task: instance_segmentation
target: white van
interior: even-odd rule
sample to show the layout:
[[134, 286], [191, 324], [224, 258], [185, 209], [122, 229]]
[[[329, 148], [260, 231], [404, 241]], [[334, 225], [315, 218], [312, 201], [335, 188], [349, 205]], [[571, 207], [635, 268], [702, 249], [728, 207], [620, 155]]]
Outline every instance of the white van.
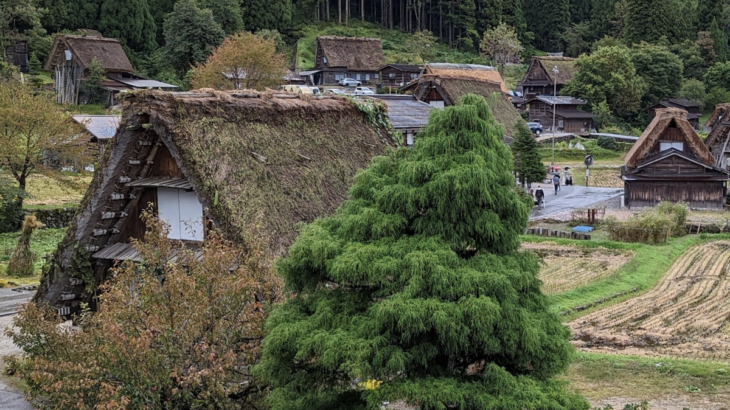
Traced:
[[302, 85], [298, 85], [288, 84], [286, 85], [282, 85], [277, 88], [277, 90], [282, 91], [300, 94], [307, 94], [312, 95], [313, 93], [312, 88]]

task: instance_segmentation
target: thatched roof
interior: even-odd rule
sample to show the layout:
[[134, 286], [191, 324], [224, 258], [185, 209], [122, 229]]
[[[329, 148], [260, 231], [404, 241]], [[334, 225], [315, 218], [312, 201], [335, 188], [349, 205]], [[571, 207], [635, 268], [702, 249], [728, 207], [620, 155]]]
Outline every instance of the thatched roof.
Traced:
[[89, 36], [72, 35], [58, 34], [55, 39], [49, 56], [44, 66], [44, 70], [48, 71], [52, 70], [54, 65], [66, 58], [64, 55], [65, 50], [69, 50], [75, 59], [81, 66], [84, 69], [88, 68], [94, 58], [99, 59], [106, 72], [132, 72], [133, 68], [128, 58], [121, 45], [117, 39]]
[[[575, 58], [556, 56], [533, 56], [532, 59], [531, 64], [539, 64], [545, 72], [548, 77], [551, 84], [556, 83], [554, 84], [564, 85], [574, 77], [575, 71]], [[553, 73], [553, 69], [555, 67], [559, 68], [557, 74]]]
[[650, 153], [655, 145], [660, 139], [664, 131], [671, 126], [676, 126], [679, 130], [690, 148], [698, 159], [705, 164], [712, 167], [715, 161], [710, 151], [699, 137], [688, 121], [687, 116], [687, 111], [677, 108], [656, 109], [656, 115], [626, 156], [626, 165], [630, 168], [636, 168], [639, 163]]
[[728, 156], [727, 152], [730, 145], [730, 103], [717, 104], [704, 126], [710, 128], [710, 132], [705, 140], [705, 144], [715, 157], [717, 166], [722, 166], [727, 164], [726, 156]]
[[321, 36], [316, 38], [318, 43], [317, 52], [321, 50], [326, 58], [328, 67], [345, 67], [349, 70], [353, 70], [376, 71], [385, 64], [385, 60], [380, 39], [376, 38], [352, 37]]
[[469, 79], [473, 79], [492, 82], [500, 85], [500, 91], [506, 94], [509, 91], [502, 77], [496, 68], [489, 66], [470, 64], [433, 63], [425, 65], [425, 74], [429, 74], [444, 77]]

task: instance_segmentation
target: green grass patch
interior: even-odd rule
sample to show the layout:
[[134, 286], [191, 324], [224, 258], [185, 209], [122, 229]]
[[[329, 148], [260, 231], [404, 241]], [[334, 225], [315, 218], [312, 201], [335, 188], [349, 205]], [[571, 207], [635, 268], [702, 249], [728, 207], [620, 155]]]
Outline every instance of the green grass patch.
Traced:
[[108, 110], [103, 104], [85, 104], [83, 105], [66, 105], [65, 107], [66, 111], [72, 114], [99, 115], [107, 115], [112, 113], [112, 110]]
[[16, 232], [0, 234], [0, 280], [10, 281], [18, 283], [36, 283], [38, 282], [44, 260], [42, 258], [46, 253], [52, 254], [65, 235], [67, 228], [61, 228], [57, 229], [41, 229], [35, 232], [31, 240], [31, 249], [38, 255], [38, 259], [35, 263], [36, 276], [28, 278], [15, 278], [7, 275], [6, 267], [20, 236], [20, 231]]
[[[563, 317], [565, 321], [571, 321], [599, 308], [603, 308], [633, 297], [645, 292], [654, 286], [683, 252], [690, 247], [706, 240], [718, 239], [723, 235], [710, 235], [705, 239], [695, 236], [686, 236], [670, 240], [666, 245], [649, 245], [633, 243], [623, 243], [611, 241], [583, 241], [566, 239], [533, 237], [523, 236], [523, 241], [540, 242], [552, 242], [564, 245], [579, 246], [589, 248], [603, 247], [611, 249], [631, 250], [635, 252], [634, 258], [623, 266], [614, 274], [606, 278], [585, 286], [563, 293], [553, 295], [549, 297], [551, 308], [557, 313], [568, 311]], [[581, 311], [575, 311], [574, 308], [589, 306], [600, 300], [605, 300]], [[612, 297], [618, 294], [622, 296]]]

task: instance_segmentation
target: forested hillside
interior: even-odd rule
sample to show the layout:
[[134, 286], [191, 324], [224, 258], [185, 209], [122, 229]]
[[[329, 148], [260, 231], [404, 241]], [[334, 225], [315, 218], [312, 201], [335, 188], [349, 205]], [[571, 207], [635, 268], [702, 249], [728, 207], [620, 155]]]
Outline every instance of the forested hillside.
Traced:
[[641, 123], [642, 110], [663, 98], [680, 97], [702, 102], [708, 110], [716, 103], [730, 101], [730, 50], [727, 43], [730, 30], [730, 0], [287, 0], [52, 0], [0, 0], [0, 40], [4, 46], [19, 38], [28, 40], [32, 69], [39, 70], [47, 55], [55, 33], [88, 29], [100, 31], [104, 36], [119, 38], [139, 74], [182, 85], [187, 85], [192, 66], [203, 63], [224, 38], [243, 29], [276, 41], [277, 51], [287, 54], [290, 68], [303, 69], [312, 66], [315, 36], [323, 34], [382, 37], [387, 62], [419, 63], [433, 61], [498, 64], [483, 54], [481, 45], [486, 35], [496, 35], [501, 23], [514, 32], [521, 45], [523, 62], [535, 54], [559, 51], [574, 57], [582, 56], [576, 80], [563, 91], [587, 100], [599, 123], [617, 118], [635, 124]]

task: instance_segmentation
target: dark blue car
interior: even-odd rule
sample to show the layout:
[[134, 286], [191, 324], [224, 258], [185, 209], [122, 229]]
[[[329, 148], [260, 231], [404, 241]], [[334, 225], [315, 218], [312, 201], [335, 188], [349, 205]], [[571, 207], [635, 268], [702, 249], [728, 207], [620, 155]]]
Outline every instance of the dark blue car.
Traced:
[[543, 129], [542, 125], [538, 122], [528, 122], [527, 125], [529, 128], [534, 134], [539, 136], [543, 131]]

